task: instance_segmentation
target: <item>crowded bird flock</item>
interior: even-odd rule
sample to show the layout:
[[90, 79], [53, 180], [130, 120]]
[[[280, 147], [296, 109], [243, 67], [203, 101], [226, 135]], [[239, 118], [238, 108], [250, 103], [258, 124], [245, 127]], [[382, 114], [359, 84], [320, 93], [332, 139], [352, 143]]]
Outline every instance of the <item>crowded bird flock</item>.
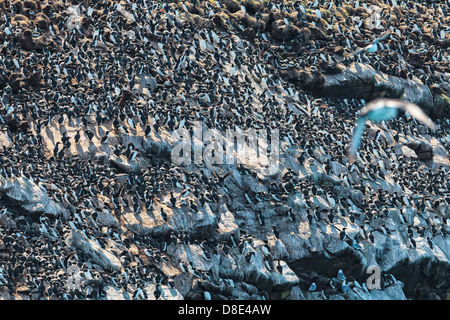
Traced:
[[[160, 300], [185, 299], [445, 299], [449, 291], [450, 139], [449, 1], [274, 1], [270, 0], [150, 1], [62, 1], [0, 0], [0, 160], [0, 299], [137, 299]], [[184, 127], [190, 133], [199, 121], [205, 129], [245, 131], [251, 129], [278, 130], [280, 159], [277, 172], [265, 176], [251, 163], [219, 164], [204, 163], [174, 164], [171, 152], [178, 141], [172, 132]], [[365, 83], [356, 88], [345, 77], [347, 69], [370, 68], [378, 78], [395, 79], [415, 92], [427, 93], [429, 100], [406, 101], [402, 89], [396, 97], [389, 89], [377, 90]], [[325, 89], [332, 77], [342, 79], [337, 95]], [[374, 99], [389, 114], [362, 109]], [[368, 268], [380, 270], [378, 286], [370, 282]]]

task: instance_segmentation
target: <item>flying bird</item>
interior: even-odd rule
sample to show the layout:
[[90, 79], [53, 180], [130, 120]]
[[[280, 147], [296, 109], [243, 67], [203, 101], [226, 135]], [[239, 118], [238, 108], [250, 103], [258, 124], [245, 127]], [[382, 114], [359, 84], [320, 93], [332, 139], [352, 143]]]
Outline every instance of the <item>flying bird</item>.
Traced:
[[346, 57], [355, 56], [363, 52], [367, 52], [372, 53], [376, 52], [378, 49], [378, 42], [384, 39], [388, 36], [389, 36], [391, 32], [389, 29], [387, 32], [383, 34], [379, 37], [374, 40], [374, 42], [365, 47], [358, 50], [351, 54], [347, 54]]
[[316, 284], [315, 283], [314, 281], [310, 286], [308, 290], [308, 291], [312, 292], [316, 290], [317, 288]]
[[413, 103], [401, 100], [395, 99], [380, 98], [370, 102], [360, 110], [360, 115], [357, 121], [356, 127], [354, 129], [348, 156], [349, 163], [354, 163], [356, 152], [360, 145], [363, 132], [364, 132], [367, 119], [375, 122], [379, 122], [392, 119], [396, 115], [399, 109], [409, 113], [410, 115], [423, 123], [433, 130], [437, 129], [436, 125], [424, 112], [420, 107]]

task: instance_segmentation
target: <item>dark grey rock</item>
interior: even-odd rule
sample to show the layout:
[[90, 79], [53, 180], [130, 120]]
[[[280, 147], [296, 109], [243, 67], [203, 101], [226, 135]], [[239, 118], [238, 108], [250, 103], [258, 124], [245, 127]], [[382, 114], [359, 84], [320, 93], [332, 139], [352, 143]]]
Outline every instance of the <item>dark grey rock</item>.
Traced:
[[0, 182], [0, 194], [3, 199], [12, 206], [17, 207], [29, 214], [44, 214], [56, 217], [61, 214], [66, 214], [66, 210], [62, 205], [51, 200], [47, 194], [31, 180], [22, 177], [16, 178], [2, 179]]
[[71, 230], [67, 235], [64, 240], [67, 246], [74, 248], [83, 252], [89, 256], [91, 261], [97, 264], [106, 270], [110, 271], [121, 270], [121, 262], [113, 253], [106, 249], [101, 248], [101, 247], [98, 243], [86, 238], [80, 233], [76, 231]]
[[347, 68], [343, 68], [341, 73], [335, 74], [324, 74], [325, 81], [323, 86], [311, 89], [316, 93], [325, 96], [334, 96], [346, 98], [356, 98], [370, 100], [382, 96], [392, 98], [399, 98], [407, 100], [417, 104], [427, 111], [433, 108], [433, 95], [428, 87], [415, 77], [411, 80], [388, 75], [374, 69], [370, 66], [359, 63], [354, 63]]

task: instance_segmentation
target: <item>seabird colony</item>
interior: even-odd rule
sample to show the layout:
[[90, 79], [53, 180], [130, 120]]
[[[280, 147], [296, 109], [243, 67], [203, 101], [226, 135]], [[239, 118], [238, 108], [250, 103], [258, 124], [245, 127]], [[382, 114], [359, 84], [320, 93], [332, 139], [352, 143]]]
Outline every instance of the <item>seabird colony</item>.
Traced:
[[[310, 298], [326, 298], [361, 288], [362, 277], [347, 266], [329, 265], [318, 271], [303, 261], [298, 249], [308, 256], [315, 250], [326, 256], [320, 241], [332, 239], [364, 255], [396, 236], [412, 258], [420, 252], [441, 257], [449, 234], [448, 212], [450, 187], [448, 177], [449, 119], [434, 119], [439, 128], [434, 132], [404, 114], [389, 121], [389, 127], [371, 127], [363, 133], [357, 161], [350, 166], [346, 153], [359, 109], [369, 102], [351, 98], [313, 96], [310, 89], [328, 73], [339, 72], [338, 64], [364, 63], [388, 75], [409, 79], [416, 77], [431, 89], [435, 99], [448, 104], [449, 1], [270, 1], [206, 1], [192, 2], [122, 1], [15, 1], [1, 1], [0, 32], [1, 141], [0, 294], [5, 299], [110, 299], [113, 291], [125, 299], [215, 298], [280, 298], [274, 278]], [[246, 165], [175, 165], [170, 158], [170, 134], [181, 126], [192, 132], [197, 120], [206, 128], [244, 130], [251, 128], [279, 130], [281, 159], [279, 173], [263, 177]], [[27, 185], [29, 189], [18, 189], [19, 198], [31, 189], [58, 210], [54, 215], [36, 205], [25, 205], [7, 191], [6, 185]], [[423, 160], [404, 150], [411, 139], [434, 143]], [[315, 77], [286, 82], [279, 73], [290, 67], [307, 71]], [[394, 268], [383, 272], [383, 287], [395, 284]], [[244, 271], [254, 269], [258, 277], [250, 277]], [[435, 286], [429, 290], [442, 294]]]

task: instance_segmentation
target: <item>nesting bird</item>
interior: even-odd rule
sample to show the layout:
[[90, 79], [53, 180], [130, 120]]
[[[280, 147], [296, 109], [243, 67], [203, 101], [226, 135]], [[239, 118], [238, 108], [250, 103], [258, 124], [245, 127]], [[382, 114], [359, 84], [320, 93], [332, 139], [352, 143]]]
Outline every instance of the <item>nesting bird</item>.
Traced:
[[412, 116], [426, 125], [432, 130], [436, 130], [438, 128], [434, 123], [424, 112], [420, 107], [413, 103], [396, 99], [380, 98], [370, 102], [366, 106], [361, 109], [359, 118], [358, 118], [356, 126], [354, 129], [348, 156], [349, 163], [353, 163], [355, 159], [357, 149], [359, 148], [361, 142], [361, 138], [365, 128], [367, 120], [378, 122], [392, 119], [397, 114], [399, 109], [409, 113]]

